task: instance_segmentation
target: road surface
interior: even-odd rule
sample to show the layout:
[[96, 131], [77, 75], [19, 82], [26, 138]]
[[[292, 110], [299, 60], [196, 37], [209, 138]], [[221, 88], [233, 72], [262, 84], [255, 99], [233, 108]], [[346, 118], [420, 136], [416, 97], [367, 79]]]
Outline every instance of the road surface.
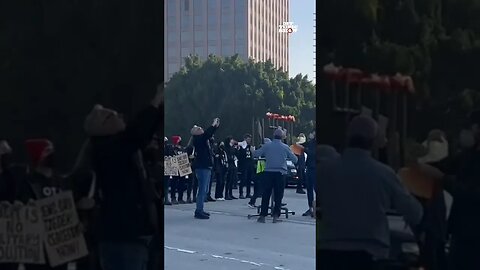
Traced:
[[304, 270], [315, 269], [315, 219], [300, 216], [307, 208], [307, 200], [306, 195], [296, 194], [294, 189], [286, 189], [284, 201], [292, 211], [296, 211], [296, 215], [290, 216], [288, 220], [283, 217], [284, 222], [273, 224], [269, 218], [265, 224], [257, 223], [255, 219], [247, 219], [247, 214], [256, 214], [256, 210], [247, 207], [247, 200], [212, 202], [205, 204], [205, 210], [211, 213], [211, 220], [197, 220], [193, 218], [195, 204], [165, 206], [165, 269], [175, 270], [182, 269], [212, 269], [219, 270], [223, 269], [236, 270]]

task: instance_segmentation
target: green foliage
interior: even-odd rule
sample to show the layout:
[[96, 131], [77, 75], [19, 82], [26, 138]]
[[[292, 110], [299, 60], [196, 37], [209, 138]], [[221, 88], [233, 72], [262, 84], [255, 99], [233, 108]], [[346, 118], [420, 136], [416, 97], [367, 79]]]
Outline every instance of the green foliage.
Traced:
[[[420, 114], [432, 112], [448, 112], [443, 116], [455, 119], [453, 109], [462, 108], [462, 94], [466, 88], [480, 90], [479, 72], [476, 67], [480, 61], [480, 0], [386, 0], [382, 1], [370, 0], [326, 0], [321, 2], [319, 11], [320, 25], [317, 29], [319, 58], [322, 65], [333, 61], [337, 65], [359, 68], [371, 72], [390, 75], [399, 72], [413, 77], [416, 89], [416, 103], [413, 103], [413, 110]], [[348, 4], [355, 8], [347, 9]], [[476, 107], [480, 104], [474, 104], [469, 107]], [[426, 126], [420, 122], [418, 126]]]
[[[245, 63], [237, 55], [225, 58], [212, 55], [205, 61], [201, 61], [197, 56], [187, 57], [183, 68], [171, 78], [166, 87], [165, 94], [166, 103], [165, 112], [165, 135], [180, 134], [188, 139], [190, 128], [195, 124], [206, 127], [214, 117], [220, 117], [222, 121], [221, 129], [218, 136], [223, 137], [231, 135], [241, 138], [243, 134], [252, 132], [252, 119], [262, 119], [267, 111], [288, 115], [294, 115], [299, 120], [296, 125], [297, 130], [305, 132], [314, 127], [315, 111], [315, 87], [307, 77], [299, 74], [290, 80], [285, 72], [277, 70], [271, 62], [255, 62], [251, 60]], [[265, 131], [267, 136], [269, 131]]]

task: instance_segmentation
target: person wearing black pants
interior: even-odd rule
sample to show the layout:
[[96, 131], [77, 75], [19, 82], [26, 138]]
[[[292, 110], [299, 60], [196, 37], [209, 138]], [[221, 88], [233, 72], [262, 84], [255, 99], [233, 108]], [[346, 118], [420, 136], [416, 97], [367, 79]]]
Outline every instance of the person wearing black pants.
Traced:
[[237, 198], [233, 196], [233, 190], [234, 182], [236, 181], [237, 177], [237, 172], [235, 162], [235, 158], [236, 150], [234, 147], [234, 141], [232, 137], [227, 137], [224, 143], [225, 143], [225, 150], [227, 157], [227, 172], [225, 190], [225, 198], [226, 200], [230, 200], [237, 199]]
[[306, 165], [307, 169], [306, 185], [307, 191], [308, 206], [309, 208], [302, 216], [309, 216], [314, 217], [313, 205], [314, 197], [314, 191], [317, 195], [316, 184], [316, 169], [317, 157], [321, 162], [340, 157], [335, 148], [327, 145], [322, 145], [318, 146], [319, 150], [318, 157], [316, 152], [317, 146], [316, 140], [315, 131], [312, 131], [309, 136], [309, 141], [305, 145], [305, 152], [307, 155]]
[[281, 203], [283, 198], [285, 177], [281, 172], [264, 172], [263, 179], [263, 183], [264, 191], [262, 197], [261, 213], [259, 214], [263, 217], [268, 216], [268, 211], [270, 199], [272, 195], [273, 190], [274, 202], [274, 207], [271, 215], [275, 218], [280, 216], [281, 210]]
[[[239, 159], [241, 176], [241, 180], [239, 190], [240, 199], [251, 198], [251, 183], [253, 179], [254, 175], [254, 165], [253, 152], [254, 150], [251, 144], [252, 137], [249, 133], [244, 136], [244, 141], [245, 145], [240, 146], [238, 153], [239, 155]], [[246, 196], [243, 195], [244, 186], [246, 190]]]
[[285, 176], [287, 173], [287, 159], [290, 159], [293, 163], [297, 163], [298, 159], [292, 151], [289, 146], [283, 143], [282, 140], [285, 134], [281, 128], [274, 131], [274, 140], [271, 142], [266, 144], [256, 151], [254, 153], [254, 157], [258, 158], [264, 156], [266, 160], [266, 163], [263, 181], [265, 182], [262, 185], [264, 189], [263, 192], [260, 217], [259, 217], [258, 222], [265, 223], [265, 218], [268, 214], [270, 198], [273, 188], [274, 194], [274, 199], [275, 203], [272, 213], [274, 223], [279, 221], [281, 207], [285, 185]]
[[214, 165], [215, 171], [216, 182], [215, 193], [215, 199], [221, 201], [225, 200], [225, 198], [223, 194], [223, 192], [225, 188], [225, 181], [227, 169], [227, 165], [228, 161], [227, 159], [227, 155], [225, 151], [225, 147], [224, 142], [221, 142], [217, 148], [215, 150], [215, 167]]

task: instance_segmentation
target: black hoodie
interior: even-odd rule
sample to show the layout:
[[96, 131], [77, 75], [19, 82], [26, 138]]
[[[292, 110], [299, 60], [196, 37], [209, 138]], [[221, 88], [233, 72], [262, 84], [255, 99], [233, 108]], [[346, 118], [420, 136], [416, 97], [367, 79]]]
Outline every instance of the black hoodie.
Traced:
[[196, 169], [208, 169], [213, 167], [213, 154], [210, 143], [210, 139], [214, 134], [217, 129], [216, 127], [211, 126], [201, 135], [193, 136], [193, 143], [195, 154], [195, 158], [192, 166]]
[[[163, 118], [163, 110], [155, 107], [150, 106], [139, 114], [133, 122], [128, 125], [125, 131], [112, 136], [91, 137], [93, 166], [102, 197], [101, 201], [100, 233], [101, 240], [108, 241], [128, 241], [137, 240], [140, 235], [153, 235], [155, 231], [154, 224], [151, 223], [150, 216], [151, 212], [149, 208], [156, 201], [153, 194], [145, 194], [146, 190], [142, 170], [135, 160], [140, 150], [146, 148]], [[151, 191], [155, 190], [152, 185]]]

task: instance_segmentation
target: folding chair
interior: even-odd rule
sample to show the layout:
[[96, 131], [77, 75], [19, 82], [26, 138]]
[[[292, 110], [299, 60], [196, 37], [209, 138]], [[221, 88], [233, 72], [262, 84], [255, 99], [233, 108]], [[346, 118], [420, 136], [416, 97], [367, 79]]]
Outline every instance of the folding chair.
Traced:
[[[280, 216], [285, 215], [285, 216], [288, 220], [289, 215], [295, 215], [295, 212], [293, 211], [288, 211], [290, 210], [286, 207], [282, 206], [280, 209]], [[274, 194], [272, 191], [272, 195], [270, 199], [270, 207], [269, 205], [267, 216], [273, 216], [274, 202]], [[260, 217], [261, 210], [261, 206], [257, 206], [257, 214], [255, 215], [247, 215], [248, 219], [250, 219], [254, 217]]]

